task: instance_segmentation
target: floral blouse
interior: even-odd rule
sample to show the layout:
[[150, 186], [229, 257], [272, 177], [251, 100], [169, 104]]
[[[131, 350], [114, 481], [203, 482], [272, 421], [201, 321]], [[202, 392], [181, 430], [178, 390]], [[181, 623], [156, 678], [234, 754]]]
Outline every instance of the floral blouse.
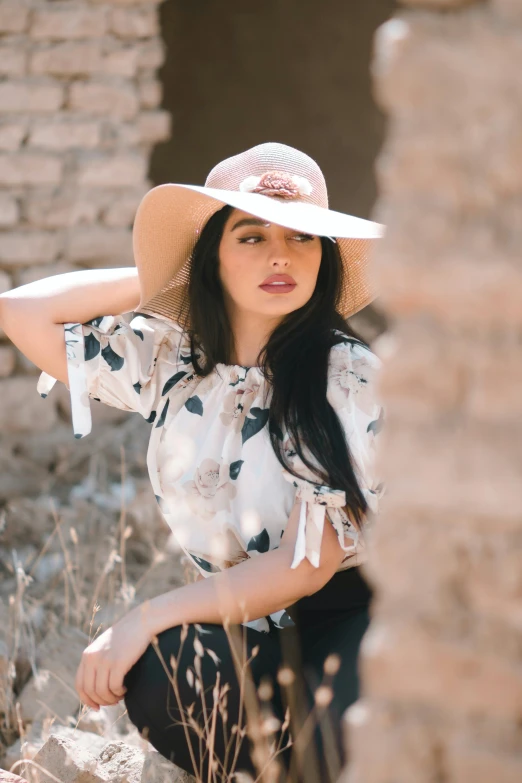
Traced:
[[[280, 466], [270, 442], [267, 426], [271, 391], [260, 368], [220, 364], [204, 379], [193, 372], [189, 338], [174, 321], [141, 313], [99, 317], [85, 323], [64, 323], [73, 430], [76, 438], [86, 437], [91, 430], [90, 397], [117, 408], [140, 413], [152, 426], [146, 460], [152, 486], [162, 514], [181, 548], [205, 577], [278, 546], [296, 498], [301, 504], [292, 569], [306, 557], [317, 568], [325, 518], [333, 525], [345, 554], [339, 572], [365, 561], [364, 529], [376, 515], [384, 487], [375, 475], [376, 437], [383, 423], [384, 411], [376, 396], [376, 374], [382, 364], [377, 356], [356, 339], [346, 337], [343, 343], [330, 349], [327, 398], [339, 417], [355, 462], [354, 469], [369, 508], [362, 529], [354, 525], [344, 510], [345, 491], [314, 483], [314, 477], [296, 455], [286, 433], [280, 433], [287, 458], [302, 478], [296, 478]], [[262, 631], [294, 624], [284, 609], [243, 624]], [[36, 389], [45, 398], [57, 380], [42, 372]]]

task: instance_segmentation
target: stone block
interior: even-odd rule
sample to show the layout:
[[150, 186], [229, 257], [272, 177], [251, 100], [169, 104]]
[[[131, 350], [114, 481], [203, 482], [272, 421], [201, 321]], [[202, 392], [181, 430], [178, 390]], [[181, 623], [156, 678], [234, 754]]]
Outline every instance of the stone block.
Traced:
[[70, 91], [69, 102], [70, 109], [90, 113], [97, 116], [112, 117], [125, 120], [135, 118], [139, 107], [138, 97], [133, 86], [121, 83], [117, 84], [86, 82], [76, 82], [71, 85]]
[[0, 193], [0, 227], [6, 227], [14, 225], [18, 222], [19, 216], [19, 208], [17, 200], [6, 193]]
[[70, 231], [67, 241], [66, 254], [70, 261], [93, 265], [102, 264], [111, 264], [127, 266], [132, 265], [132, 235], [130, 230], [114, 228], [105, 228], [97, 226], [86, 228], [77, 228]]
[[338, 783], [349, 783], [353, 781], [365, 781], [365, 783], [384, 783], [390, 781], [390, 771], [393, 771], [393, 779], [402, 783], [428, 783], [434, 780], [432, 773], [437, 767], [437, 751], [440, 744], [436, 722], [427, 718], [414, 709], [403, 708], [401, 711], [392, 704], [377, 700], [360, 699], [345, 711], [343, 718], [343, 727], [345, 735], [345, 745], [350, 763]]
[[12, 265], [33, 264], [50, 262], [56, 258], [60, 249], [60, 237], [55, 233], [36, 231], [16, 232], [3, 232], [0, 247], [0, 263]]
[[89, 122], [73, 121], [57, 121], [53, 122], [39, 122], [30, 133], [28, 141], [29, 146], [60, 151], [66, 149], [83, 148], [90, 149], [99, 146], [101, 135], [101, 127], [99, 122], [93, 121]]
[[16, 362], [16, 356], [15, 351], [11, 348], [7, 346], [0, 346], [0, 377], [5, 378], [12, 374], [14, 370]]
[[0, 76], [21, 76], [25, 74], [26, 70], [26, 53], [23, 48], [11, 46], [0, 46]]
[[[93, 755], [99, 754], [107, 743], [105, 738], [84, 729], [79, 729], [57, 723], [48, 728], [38, 723], [34, 723], [29, 725], [23, 742], [20, 737], [15, 744], [6, 749], [6, 754], [1, 762], [8, 768], [21, 759], [32, 760], [46, 743], [51, 736], [64, 738], [72, 743], [82, 751], [87, 751]], [[21, 774], [27, 774], [29, 767], [23, 765], [17, 768]]]
[[7, 433], [32, 432], [48, 432], [57, 422], [57, 414], [54, 406], [40, 397], [37, 392], [34, 377], [15, 377], [6, 379], [0, 381], [0, 398], [2, 402], [0, 409], [0, 431]]
[[25, 186], [52, 185], [59, 184], [62, 178], [63, 162], [60, 158], [49, 155], [34, 153], [19, 152], [14, 154], [0, 154], [0, 186]]
[[27, 128], [25, 123], [13, 122], [6, 122], [0, 125], [0, 151], [15, 151], [19, 149], [26, 134]]
[[136, 74], [138, 66], [138, 50], [133, 46], [120, 46], [104, 52], [103, 59], [103, 69], [106, 74], [132, 78]]
[[62, 85], [44, 82], [7, 81], [0, 83], [0, 104], [3, 113], [23, 113], [38, 114], [54, 112], [61, 108], [64, 98], [64, 89]]
[[160, 105], [162, 98], [162, 85], [157, 79], [148, 79], [140, 82], [138, 87], [140, 106], [146, 109], [154, 109]]
[[[520, 476], [522, 472], [522, 453], [518, 445], [522, 442], [522, 425], [515, 420], [505, 425], [487, 425], [458, 417], [441, 417], [437, 420], [409, 425], [407, 420], [398, 421], [390, 414], [382, 434], [380, 461], [385, 462], [379, 474], [391, 489], [385, 502], [388, 510], [399, 507], [412, 514], [435, 511], [448, 520], [463, 507], [470, 516], [489, 515], [496, 520], [513, 520], [522, 515], [522, 499], [520, 491]], [[411, 465], [415, 465], [415, 481], [411, 480]], [[385, 458], [389, 454], [393, 454], [393, 460]]]
[[87, 7], [70, 7], [66, 4], [55, 8], [51, 7], [36, 9], [33, 14], [30, 29], [30, 37], [36, 40], [81, 39], [92, 38], [98, 38], [105, 35], [107, 27], [107, 12], [105, 8]]
[[77, 270], [78, 268], [65, 262], [55, 262], [46, 266], [45, 265], [26, 268], [18, 270], [17, 277], [17, 285], [20, 286], [55, 275], [63, 274]]
[[160, 141], [169, 139], [171, 135], [171, 114], [166, 111], [159, 110], [154, 111], [141, 112], [138, 117], [138, 127], [141, 142], [147, 144], [154, 144]]
[[148, 753], [119, 741], [107, 743], [98, 754], [82, 748], [76, 743], [65, 737], [59, 736], [51, 736], [33, 760], [49, 774], [41, 773], [40, 783], [49, 783], [57, 778], [63, 783], [143, 783], [196, 783], [193, 777], [169, 762], [157, 753]]
[[126, 191], [121, 194], [116, 194], [105, 210], [102, 213], [101, 218], [104, 224], [108, 226], [117, 227], [131, 226], [133, 222], [139, 204], [147, 191], [147, 187], [133, 192]]
[[11, 33], [23, 33], [27, 28], [29, 17], [29, 8], [19, 2], [2, 2], [0, 5], [0, 34]]
[[77, 178], [79, 185], [86, 186], [109, 187], [135, 187], [145, 182], [147, 171], [147, 160], [145, 155], [130, 154], [101, 155], [97, 156], [93, 155], [85, 158], [79, 162]]
[[29, 64], [30, 72], [36, 75], [50, 75], [64, 77], [83, 76], [97, 74], [103, 71], [103, 62], [100, 43], [92, 41], [85, 42], [63, 43], [48, 46], [40, 49], [36, 49], [31, 52]]
[[365, 686], [365, 697], [378, 698], [419, 707], [428, 706], [468, 718], [487, 717], [517, 721], [522, 701], [522, 673], [519, 666], [499, 655], [487, 654], [462, 640], [438, 638], [431, 632], [395, 617], [393, 621], [381, 619], [374, 621], [362, 641], [360, 663]]
[[50, 631], [38, 647], [36, 653], [37, 675], [30, 680], [21, 693], [19, 700], [22, 719], [27, 723], [42, 720], [49, 714], [56, 716], [60, 722], [66, 723], [69, 716], [74, 715], [80, 704], [80, 700], [74, 686], [75, 676], [84, 650], [89, 644], [88, 636], [75, 627], [63, 626]]
[[59, 228], [83, 224], [91, 224], [97, 221], [101, 206], [105, 204], [105, 198], [99, 191], [86, 189], [82, 190], [77, 187], [64, 187], [57, 192], [46, 190], [38, 191], [34, 190], [27, 196], [24, 207], [24, 212], [28, 221], [37, 227], [48, 228]]
[[515, 783], [522, 780], [522, 759], [520, 753], [515, 752], [511, 753], [499, 748], [487, 748], [450, 742], [447, 754], [447, 768], [452, 783], [492, 783]]
[[159, 35], [159, 23], [157, 11], [154, 7], [134, 10], [124, 9], [114, 9], [111, 14], [110, 25], [111, 32], [120, 38], [134, 40], [141, 38], [149, 38]]
[[155, 71], [163, 64], [166, 51], [165, 46], [160, 39], [155, 38], [149, 41], [145, 41], [137, 46], [138, 54], [138, 68], [141, 70]]

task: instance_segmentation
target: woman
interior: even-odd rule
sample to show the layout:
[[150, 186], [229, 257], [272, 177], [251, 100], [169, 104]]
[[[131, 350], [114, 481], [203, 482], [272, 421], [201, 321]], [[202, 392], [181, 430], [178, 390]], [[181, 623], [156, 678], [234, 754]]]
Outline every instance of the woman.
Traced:
[[[44, 370], [37, 388], [44, 397], [58, 378], [70, 388], [75, 438], [90, 432], [89, 397], [142, 415], [152, 425], [147, 460], [152, 485], [161, 510], [181, 546], [200, 573], [200, 579], [136, 607], [87, 647], [78, 670], [75, 684], [83, 701], [95, 710], [124, 698], [131, 720], [166, 758], [206, 781], [241, 770], [264, 780], [275, 779], [278, 764], [267, 765], [266, 747], [292, 780], [335, 781], [344, 758], [341, 715], [358, 697], [357, 653], [369, 620], [370, 590], [359, 570], [365, 558], [364, 535], [384, 490], [374, 475], [375, 440], [384, 416], [375, 392], [379, 359], [344, 320], [374, 299], [367, 266], [371, 244], [383, 232], [380, 225], [329, 210], [323, 174], [313, 159], [286, 144], [265, 143], [220, 162], [210, 173], [204, 187], [168, 184], [151, 189], [139, 206], [133, 230], [136, 269], [76, 272], [29, 284], [0, 297], [2, 322], [9, 337]], [[39, 323], [40, 343], [35, 345], [22, 335], [28, 316]], [[242, 630], [245, 656], [238, 667], [237, 630]], [[255, 736], [255, 715], [264, 719], [265, 731]], [[246, 736], [245, 696], [251, 698]]]

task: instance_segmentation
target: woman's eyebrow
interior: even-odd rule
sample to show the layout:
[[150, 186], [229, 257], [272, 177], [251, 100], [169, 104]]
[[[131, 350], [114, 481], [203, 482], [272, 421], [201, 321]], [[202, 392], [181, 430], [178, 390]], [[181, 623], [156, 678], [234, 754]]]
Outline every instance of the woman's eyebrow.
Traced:
[[243, 218], [238, 221], [232, 226], [231, 231], [232, 231], [243, 226], [252, 226], [250, 225], [259, 226], [263, 226], [267, 227], [271, 225], [271, 224], [260, 219], [254, 218]]

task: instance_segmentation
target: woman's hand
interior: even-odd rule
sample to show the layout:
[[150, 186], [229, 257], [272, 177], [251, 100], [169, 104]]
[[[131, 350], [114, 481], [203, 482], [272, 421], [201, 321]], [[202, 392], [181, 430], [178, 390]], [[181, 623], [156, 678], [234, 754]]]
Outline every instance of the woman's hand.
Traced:
[[126, 690], [122, 683], [125, 675], [145, 651], [151, 640], [146, 624], [137, 610], [132, 610], [114, 625], [106, 630], [85, 649], [75, 679], [75, 687], [82, 701], [90, 707], [98, 711], [100, 706], [113, 705], [121, 700]]

